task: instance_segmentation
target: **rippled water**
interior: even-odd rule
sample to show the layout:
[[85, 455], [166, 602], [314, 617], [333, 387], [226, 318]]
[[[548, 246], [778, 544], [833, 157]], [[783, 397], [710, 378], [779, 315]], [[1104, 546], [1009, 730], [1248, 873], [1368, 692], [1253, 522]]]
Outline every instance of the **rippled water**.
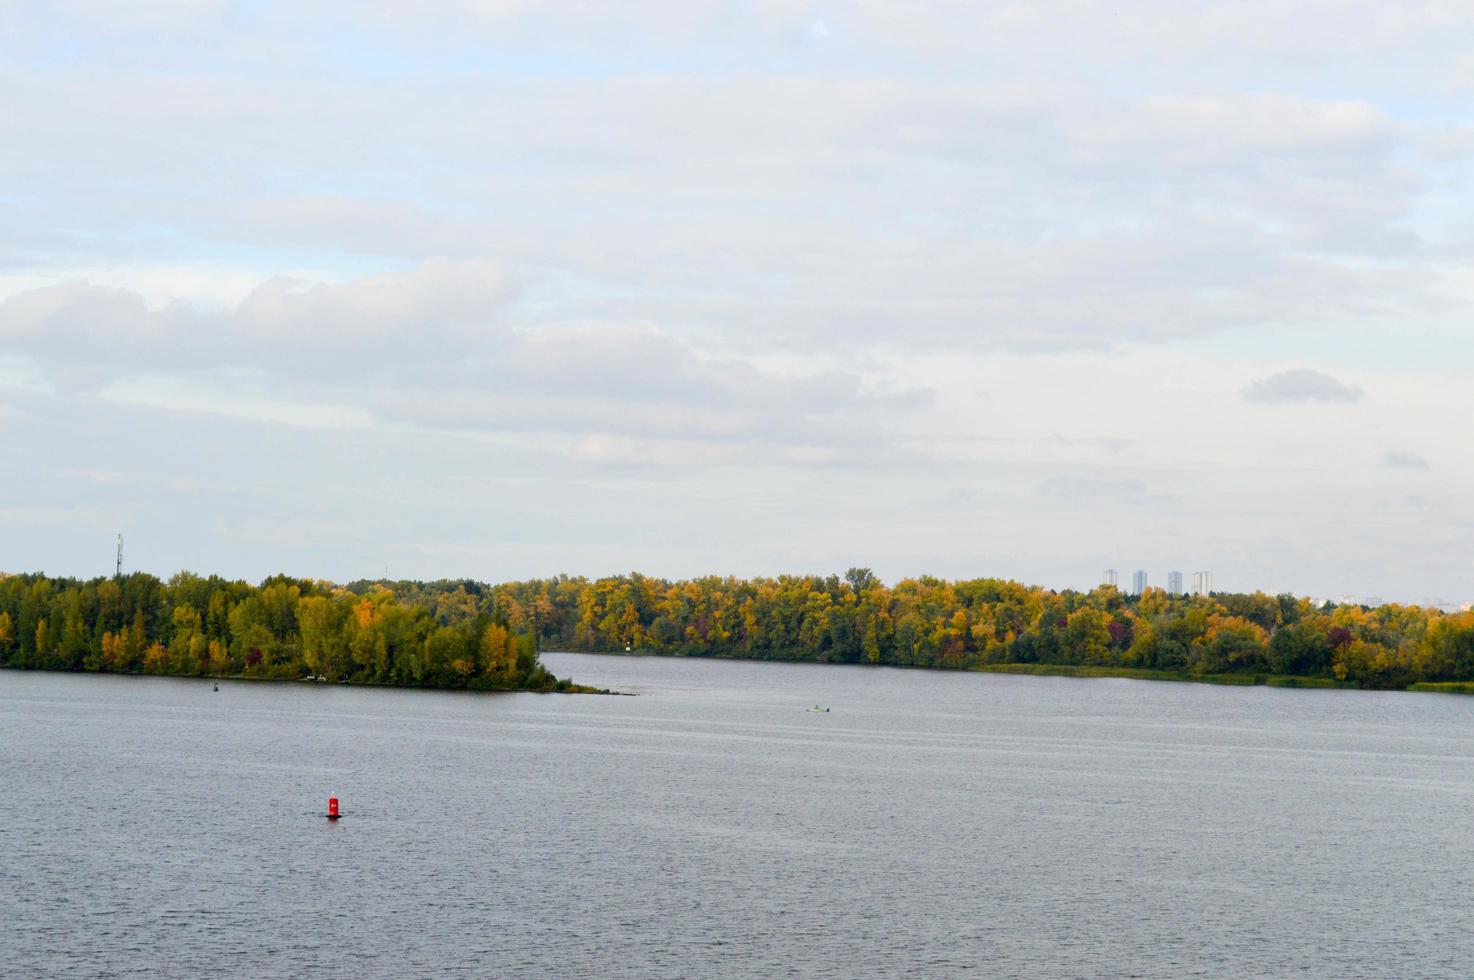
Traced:
[[[798, 665], [547, 655], [557, 674], [639, 693], [639, 697], [489, 695], [242, 683], [50, 674], [0, 673], [0, 974], [83, 976], [1007, 976], [1474, 976], [1474, 700], [1447, 696], [1237, 688]], [[341, 796], [346, 818], [332, 825], [320, 817], [330, 792]]]

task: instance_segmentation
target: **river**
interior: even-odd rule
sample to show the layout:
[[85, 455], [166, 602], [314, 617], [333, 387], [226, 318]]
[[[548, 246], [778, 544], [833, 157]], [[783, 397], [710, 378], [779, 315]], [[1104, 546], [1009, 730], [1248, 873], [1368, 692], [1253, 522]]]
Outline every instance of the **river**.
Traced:
[[[0, 972], [1, 976], [710, 977], [1468, 976], [1474, 973], [1474, 698], [951, 673], [837, 666], [545, 654], [553, 672], [638, 697], [439, 692], [211, 681], [0, 671]], [[330, 793], [340, 797], [345, 817], [335, 825], [322, 817]]]

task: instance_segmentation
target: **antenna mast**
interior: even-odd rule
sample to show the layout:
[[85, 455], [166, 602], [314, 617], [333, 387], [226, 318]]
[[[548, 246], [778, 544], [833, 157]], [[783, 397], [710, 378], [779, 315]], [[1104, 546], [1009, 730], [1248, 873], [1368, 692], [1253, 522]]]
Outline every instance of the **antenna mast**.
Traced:
[[117, 537], [116, 576], [121, 579], [123, 559], [123, 537], [120, 532]]

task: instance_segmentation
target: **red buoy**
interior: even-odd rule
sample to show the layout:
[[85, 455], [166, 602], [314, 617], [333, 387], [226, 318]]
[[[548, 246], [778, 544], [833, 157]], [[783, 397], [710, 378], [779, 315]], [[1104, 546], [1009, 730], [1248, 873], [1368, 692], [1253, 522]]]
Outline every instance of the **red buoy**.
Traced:
[[327, 818], [330, 820], [337, 820], [340, 818], [339, 807], [339, 802], [337, 796], [331, 796], [328, 801], [328, 809]]

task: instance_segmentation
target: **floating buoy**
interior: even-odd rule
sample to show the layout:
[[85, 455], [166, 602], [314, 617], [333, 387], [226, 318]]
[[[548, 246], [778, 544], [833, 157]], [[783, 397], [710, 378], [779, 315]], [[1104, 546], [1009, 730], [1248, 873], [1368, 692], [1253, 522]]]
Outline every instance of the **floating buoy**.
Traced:
[[327, 820], [334, 821], [340, 819], [339, 806], [339, 802], [337, 796], [331, 796], [328, 801], [328, 807]]

